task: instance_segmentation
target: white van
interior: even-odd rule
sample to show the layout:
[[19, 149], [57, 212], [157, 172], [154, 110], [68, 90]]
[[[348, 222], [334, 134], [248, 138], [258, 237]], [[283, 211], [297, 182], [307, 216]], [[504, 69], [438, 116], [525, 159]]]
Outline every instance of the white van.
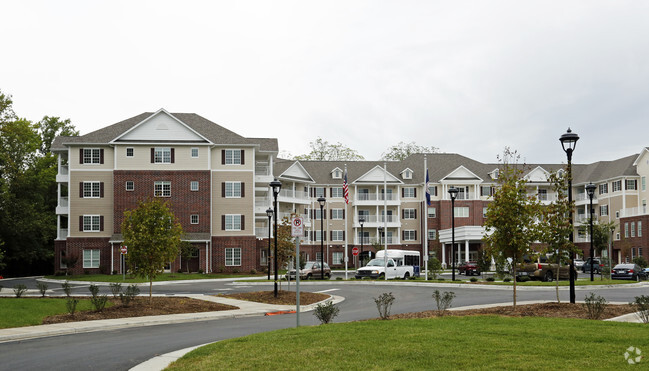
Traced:
[[[387, 279], [400, 278], [407, 279], [411, 277], [418, 277], [420, 272], [420, 254], [418, 251], [402, 250], [393, 250], [387, 250], [387, 257], [385, 254], [385, 250], [381, 250], [376, 253], [376, 257], [369, 262], [365, 267], [360, 268], [356, 271], [355, 278], [359, 279], [366, 278], [382, 279], [387, 276]], [[385, 258], [387, 261], [387, 272], [385, 268], [386, 264]]]

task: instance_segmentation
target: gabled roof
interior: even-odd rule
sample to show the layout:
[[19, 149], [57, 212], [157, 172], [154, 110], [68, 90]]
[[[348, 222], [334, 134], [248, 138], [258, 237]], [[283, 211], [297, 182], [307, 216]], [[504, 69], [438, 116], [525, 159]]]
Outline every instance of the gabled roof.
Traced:
[[462, 165], [461, 165], [450, 173], [446, 176], [441, 179], [444, 182], [464, 181], [467, 182], [479, 182], [483, 179]]
[[278, 176], [279, 179], [286, 179], [309, 183], [314, 183], [313, 179], [310, 175], [300, 163], [299, 161], [294, 161], [292, 165], [291, 165]]

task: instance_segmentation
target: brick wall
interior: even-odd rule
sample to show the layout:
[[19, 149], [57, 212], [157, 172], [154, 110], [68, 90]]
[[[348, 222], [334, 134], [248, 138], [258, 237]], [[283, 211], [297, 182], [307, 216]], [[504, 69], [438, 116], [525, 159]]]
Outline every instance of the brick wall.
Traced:
[[[260, 270], [257, 244], [257, 240], [255, 236], [237, 236], [217, 237], [213, 236], [212, 239], [211, 268], [213, 272], [231, 272], [235, 271], [242, 272], [249, 272], [253, 269]], [[241, 266], [226, 266], [225, 257], [225, 248], [241, 248]]]

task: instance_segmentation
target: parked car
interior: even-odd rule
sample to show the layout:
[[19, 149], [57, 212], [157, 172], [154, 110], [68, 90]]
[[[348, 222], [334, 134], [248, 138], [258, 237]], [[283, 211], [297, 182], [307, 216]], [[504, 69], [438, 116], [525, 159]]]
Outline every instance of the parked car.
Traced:
[[625, 264], [618, 264], [612, 269], [611, 274], [611, 279], [626, 279], [639, 281], [647, 278], [647, 274], [639, 265], [631, 263]]
[[[603, 266], [598, 258], [594, 258], [596, 259], [593, 259], [593, 272], [596, 274], [601, 274]], [[589, 257], [584, 263], [581, 268], [582, 273], [586, 273], [590, 272], [591, 264], [591, 260]]]
[[575, 259], [574, 261], [574, 265], [577, 270], [581, 270], [583, 265], [585, 264], [584, 260], [580, 259]]
[[[318, 278], [322, 275], [320, 267], [320, 261], [307, 261], [303, 269], [300, 270], [300, 278], [303, 279]], [[324, 264], [324, 277], [328, 280], [331, 276], [331, 269], [325, 261]], [[285, 277], [295, 281], [296, 273], [295, 269], [290, 269], [287, 273]]]
[[461, 263], [458, 268], [458, 273], [461, 274], [466, 274], [467, 276], [472, 275], [480, 275], [480, 271], [476, 261], [467, 261], [462, 263]]

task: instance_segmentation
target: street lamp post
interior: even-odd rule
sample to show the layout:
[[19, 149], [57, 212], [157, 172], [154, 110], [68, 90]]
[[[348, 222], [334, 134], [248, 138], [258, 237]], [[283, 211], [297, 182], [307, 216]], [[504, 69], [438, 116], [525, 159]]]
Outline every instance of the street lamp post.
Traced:
[[593, 197], [596, 186], [591, 182], [585, 186], [588, 196], [590, 200], [589, 217], [590, 221], [590, 282], [594, 281], [594, 262], [593, 264], [594, 256], [593, 231]]
[[273, 211], [274, 219], [274, 297], [278, 297], [278, 267], [277, 244], [277, 221], [278, 211], [277, 200], [281, 187], [281, 182], [276, 178], [269, 184], [272, 189], [274, 200], [274, 213]]
[[359, 217], [359, 221], [361, 229], [361, 251], [359, 260], [360, 262], [360, 267], [362, 267], [363, 259], [364, 238], [363, 226], [364, 224], [364, 217], [360, 216], [362, 217]]
[[321, 262], [320, 266], [321, 274], [321, 279], [324, 280], [324, 256], [323, 251], [324, 253], [323, 244], [324, 239], [323, 230], [323, 225], [324, 215], [323, 210], [326, 200], [323, 195], [317, 199], [317, 200], [320, 206], [320, 211], [321, 211], [320, 215], [321, 225], [321, 236], [320, 234], [321, 240]]
[[[572, 174], [571, 167], [572, 155], [579, 137], [576, 133], [573, 133], [569, 127], [567, 132], [560, 137], [560, 141], [563, 149], [567, 156], [568, 164], [568, 200], [571, 207], [569, 215], [569, 219], [571, 230], [569, 237], [570, 244], [572, 245], [574, 240], [574, 231], [572, 227], [573, 223], [572, 202]], [[571, 249], [570, 256], [569, 272], [570, 288], [570, 303], [575, 303], [575, 272], [574, 263], [575, 255], [574, 250]]]
[[268, 276], [268, 280], [270, 280], [271, 262], [270, 263], [271, 249], [271, 219], [274, 213], [273, 209], [269, 207], [266, 211], [266, 213], [268, 217], [268, 249], [267, 254]]
[[458, 193], [459, 193], [459, 189], [455, 188], [456, 187], [451, 187], [448, 191], [451, 198], [451, 202], [452, 204], [451, 208], [452, 222], [452, 256], [452, 281], [455, 281], [455, 262], [456, 258], [455, 247], [455, 229], [454, 222], [455, 218], [454, 213], [454, 203]]

